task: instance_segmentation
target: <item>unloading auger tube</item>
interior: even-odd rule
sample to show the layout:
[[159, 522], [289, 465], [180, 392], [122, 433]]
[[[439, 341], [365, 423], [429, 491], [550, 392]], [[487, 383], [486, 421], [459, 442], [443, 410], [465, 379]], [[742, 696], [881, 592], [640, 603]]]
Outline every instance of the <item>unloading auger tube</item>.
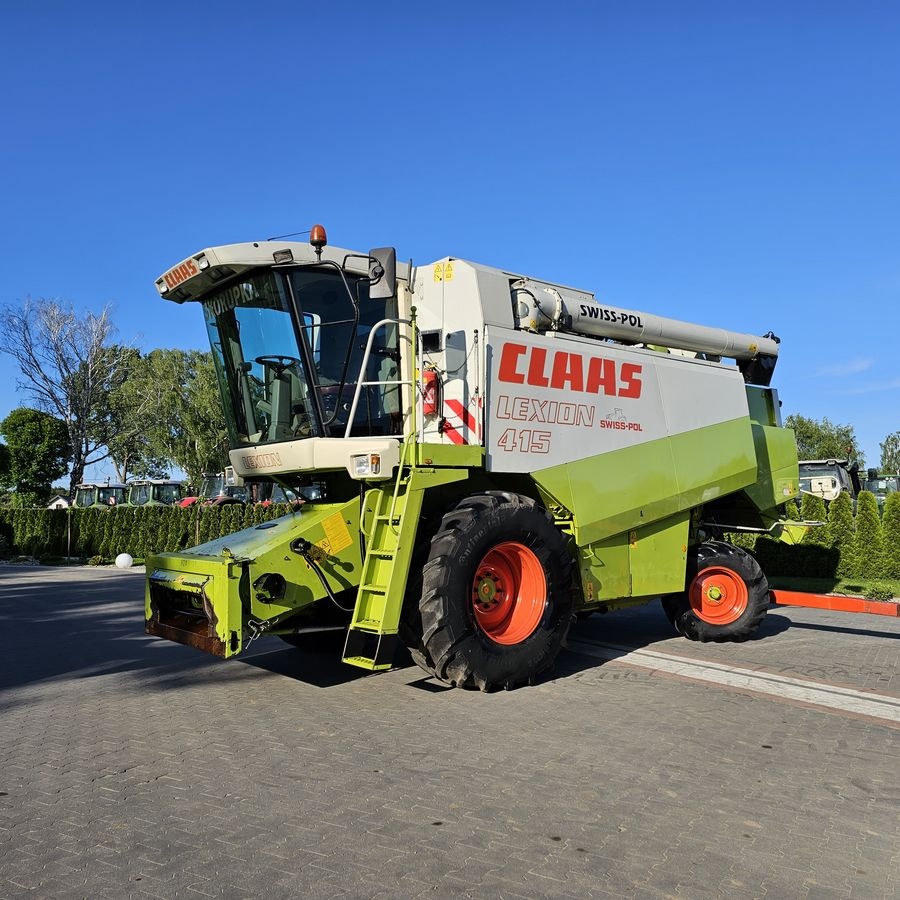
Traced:
[[524, 278], [512, 284], [519, 326], [534, 331], [554, 330], [617, 340], [637, 344], [647, 344], [746, 361], [762, 357], [777, 358], [779, 350], [779, 340], [771, 333], [759, 336], [691, 323], [643, 312], [602, 304], [589, 295], [574, 292], [567, 297], [565, 292]]

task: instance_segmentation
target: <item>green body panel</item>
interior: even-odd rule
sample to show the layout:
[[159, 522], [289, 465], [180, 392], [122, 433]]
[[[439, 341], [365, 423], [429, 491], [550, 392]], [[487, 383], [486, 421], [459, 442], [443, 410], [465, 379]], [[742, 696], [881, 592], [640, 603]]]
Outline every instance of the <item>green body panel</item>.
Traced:
[[540, 491], [573, 514], [575, 542], [582, 547], [672, 517], [751, 485], [757, 477], [757, 463], [750, 419], [742, 418], [534, 472], [532, 476]]
[[437, 466], [479, 468], [484, 466], [484, 448], [476, 445], [444, 445], [428, 443], [420, 443], [418, 447], [418, 456], [421, 466]]
[[[302, 556], [289, 548], [292, 541], [302, 537], [312, 544], [310, 552], [334, 594], [358, 585], [361, 571], [359, 500], [336, 504], [317, 504], [303, 507], [299, 512], [243, 530], [180, 553], [167, 553], [149, 557], [146, 601], [147, 631], [165, 630], [167, 620], [185, 625], [181, 611], [191, 608], [206, 615], [210, 632], [182, 640], [226, 657], [237, 655], [255, 631], [265, 630], [328, 595], [316, 574]], [[285, 579], [283, 597], [271, 599], [254, 584], [263, 575], [273, 573]], [[165, 635], [180, 640], [174, 633]]]
[[779, 421], [779, 411], [777, 407], [778, 402], [776, 394], [771, 388], [752, 385], [746, 385], [745, 389], [750, 417], [753, 421], [765, 426], [776, 426]]
[[794, 432], [788, 429], [753, 423], [753, 436], [757, 461], [757, 471], [753, 482], [743, 492], [760, 511], [770, 510], [799, 495], [799, 477], [797, 448]]
[[579, 548], [579, 569], [582, 587], [581, 605], [589, 607], [600, 602], [632, 597], [653, 597], [682, 590], [684, 586], [690, 523], [690, 510], [665, 519]]
[[685, 511], [677, 515], [634, 531], [630, 535], [629, 543], [632, 577], [632, 596], [658, 595], [684, 590], [690, 520], [690, 511]]
[[393, 643], [381, 638], [397, 634], [425, 492], [466, 478], [469, 471], [457, 469], [442, 470], [414, 468], [394, 485], [369, 490], [365, 499], [363, 522], [367, 539], [367, 552], [353, 616], [348, 631], [343, 661], [365, 669], [378, 670], [391, 668], [393, 656]]

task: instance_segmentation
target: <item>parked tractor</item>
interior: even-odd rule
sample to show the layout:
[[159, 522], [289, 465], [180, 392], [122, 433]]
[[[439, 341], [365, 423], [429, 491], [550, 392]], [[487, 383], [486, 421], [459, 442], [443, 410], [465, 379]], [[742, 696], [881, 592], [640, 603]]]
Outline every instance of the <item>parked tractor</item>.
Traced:
[[184, 485], [182, 481], [166, 479], [141, 479], [130, 482], [128, 493], [128, 504], [133, 507], [146, 506], [169, 506], [179, 504], [184, 495]]
[[124, 505], [127, 500], [128, 488], [126, 484], [117, 482], [95, 483], [88, 482], [77, 485], [73, 504], [74, 508], [109, 508]]

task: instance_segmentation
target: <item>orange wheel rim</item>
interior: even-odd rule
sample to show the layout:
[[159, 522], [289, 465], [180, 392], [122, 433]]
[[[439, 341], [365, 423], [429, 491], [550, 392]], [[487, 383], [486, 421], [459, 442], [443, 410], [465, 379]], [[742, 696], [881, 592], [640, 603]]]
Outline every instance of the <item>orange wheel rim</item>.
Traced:
[[476, 569], [472, 587], [472, 607], [477, 624], [485, 635], [498, 644], [511, 645], [519, 643], [534, 633], [543, 618], [547, 597], [547, 581], [542, 565], [533, 551], [519, 542], [504, 542], [493, 547], [483, 558]]
[[709, 567], [699, 572], [692, 581], [688, 590], [690, 604], [696, 616], [703, 621], [715, 625], [726, 625], [737, 621], [748, 607], [749, 595], [746, 583], [735, 571], [723, 567]]

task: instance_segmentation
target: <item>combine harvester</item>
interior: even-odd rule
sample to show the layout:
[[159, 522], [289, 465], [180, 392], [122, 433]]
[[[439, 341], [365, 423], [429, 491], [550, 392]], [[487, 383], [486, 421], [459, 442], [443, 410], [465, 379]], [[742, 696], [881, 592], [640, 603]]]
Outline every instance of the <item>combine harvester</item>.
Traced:
[[[146, 631], [226, 657], [238, 655], [263, 633], [297, 642], [298, 634], [345, 617], [344, 662], [374, 671], [390, 668], [398, 641], [406, 645], [418, 665], [444, 683], [485, 690], [530, 682], [552, 664], [577, 614], [623, 608], [659, 599], [677, 631], [695, 641], [742, 641], [755, 632], [770, 606], [770, 586], [754, 557], [720, 538], [731, 529], [791, 536], [779, 507], [799, 494], [795, 435], [781, 426], [780, 402], [770, 383], [779, 351], [779, 340], [692, 324], [599, 303], [591, 293], [448, 257], [418, 270], [398, 263], [392, 247], [359, 253], [327, 247], [324, 228], [315, 226], [309, 242], [256, 242], [209, 248], [186, 258], [156, 281], [162, 298], [201, 303], [220, 383], [237, 476], [273, 482], [315, 499], [293, 514], [181, 552], [155, 555], [147, 563]], [[803, 596], [778, 592], [779, 602], [804, 602]]]

